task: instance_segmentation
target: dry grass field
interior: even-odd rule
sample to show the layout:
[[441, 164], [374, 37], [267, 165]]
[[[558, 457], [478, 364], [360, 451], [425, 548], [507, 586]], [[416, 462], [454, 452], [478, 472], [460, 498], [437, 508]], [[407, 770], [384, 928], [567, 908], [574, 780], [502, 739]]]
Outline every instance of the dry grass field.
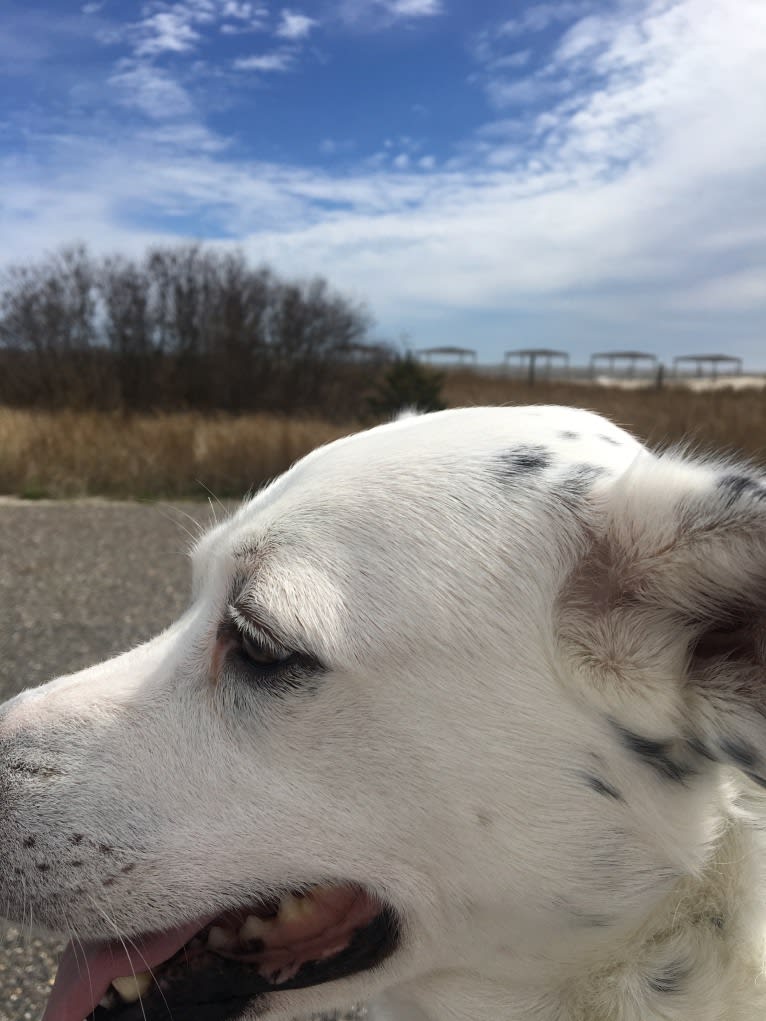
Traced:
[[[0, 493], [36, 498], [96, 495], [139, 498], [204, 496], [204, 486], [221, 496], [239, 496], [274, 476], [312, 448], [360, 427], [350, 422], [345, 427], [321, 421], [263, 415], [215, 416], [187, 413], [124, 416], [110, 413], [49, 412], [0, 409]], [[700, 450], [726, 450], [766, 463], [766, 395], [756, 391], [697, 394], [677, 389], [630, 391], [571, 384], [540, 384], [532, 388], [525, 383], [465, 371], [448, 374], [443, 393], [449, 406], [544, 403], [583, 406], [607, 415], [655, 447], [684, 440]]]
[[311, 449], [350, 431], [321, 421], [280, 418], [268, 415], [206, 416], [194, 412], [124, 416], [113, 413], [46, 412], [0, 409], [0, 492], [31, 498], [97, 496], [141, 498], [197, 496], [204, 499], [206, 486], [218, 496], [240, 496], [274, 476]]

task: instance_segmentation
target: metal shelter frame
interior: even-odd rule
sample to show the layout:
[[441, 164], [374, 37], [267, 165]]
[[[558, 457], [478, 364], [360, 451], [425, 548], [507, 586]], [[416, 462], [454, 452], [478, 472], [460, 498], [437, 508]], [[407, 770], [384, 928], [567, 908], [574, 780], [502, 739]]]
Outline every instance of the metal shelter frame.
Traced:
[[597, 352], [590, 357], [590, 373], [593, 378], [599, 361], [608, 361], [610, 375], [615, 375], [615, 363], [628, 363], [626, 375], [630, 377], [634, 377], [636, 368], [638, 362], [647, 361], [653, 366], [657, 365], [658, 360], [656, 355], [650, 353], [632, 350], [620, 350], [616, 351]]
[[736, 375], [741, 374], [743, 361], [741, 357], [719, 354], [710, 354], [706, 355], [692, 355], [678, 356], [673, 359], [673, 366], [674, 376], [678, 371], [678, 364], [684, 362], [692, 362], [696, 364], [696, 376], [701, 377], [703, 374], [702, 368], [705, 363], [710, 363], [710, 373], [713, 379], [717, 378], [719, 366], [728, 363], [736, 366]]
[[510, 368], [512, 359], [519, 358], [520, 369], [527, 363], [527, 377], [529, 385], [534, 385], [536, 378], [536, 367], [538, 359], [545, 359], [546, 365], [546, 374], [550, 376], [553, 360], [563, 360], [565, 372], [569, 373], [569, 354], [563, 351], [545, 348], [529, 348], [527, 349], [509, 350], [504, 353], [504, 365], [506, 370]]

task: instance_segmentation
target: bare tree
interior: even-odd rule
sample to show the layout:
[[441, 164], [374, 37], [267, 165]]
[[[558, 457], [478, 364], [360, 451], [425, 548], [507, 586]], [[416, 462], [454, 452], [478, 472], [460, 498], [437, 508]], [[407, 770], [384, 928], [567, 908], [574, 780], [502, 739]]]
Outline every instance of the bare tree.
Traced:
[[83, 246], [70, 247], [39, 262], [10, 268], [0, 282], [0, 347], [6, 371], [0, 386], [0, 399], [51, 406], [62, 404], [139, 408], [183, 406], [238, 411], [256, 408], [293, 413], [356, 414], [363, 408], [362, 394], [387, 354], [379, 345], [376, 358], [349, 359], [349, 352], [362, 347], [372, 325], [365, 309], [333, 291], [322, 277], [300, 282], [281, 281], [267, 266], [251, 267], [241, 252], [225, 252], [195, 244], [155, 247], [138, 260], [116, 255], [93, 260]]
[[103, 388], [105, 374], [96, 354], [99, 343], [97, 320], [98, 298], [93, 264], [83, 246], [71, 246], [32, 265], [11, 266], [0, 281], [0, 346], [28, 356], [17, 360], [20, 375], [13, 381], [28, 400], [52, 406], [82, 402], [88, 394]]

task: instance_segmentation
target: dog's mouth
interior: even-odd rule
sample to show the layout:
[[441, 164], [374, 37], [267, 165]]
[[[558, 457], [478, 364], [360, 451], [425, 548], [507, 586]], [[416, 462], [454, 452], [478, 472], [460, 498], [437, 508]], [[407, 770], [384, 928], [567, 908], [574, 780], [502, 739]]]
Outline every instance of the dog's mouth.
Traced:
[[122, 942], [70, 944], [64, 952], [43, 1021], [179, 1021], [233, 1021], [266, 994], [334, 981], [374, 967], [398, 947], [400, 925], [394, 911], [361, 887], [351, 885], [314, 886], [287, 894], [279, 900], [263, 901], [167, 932]]

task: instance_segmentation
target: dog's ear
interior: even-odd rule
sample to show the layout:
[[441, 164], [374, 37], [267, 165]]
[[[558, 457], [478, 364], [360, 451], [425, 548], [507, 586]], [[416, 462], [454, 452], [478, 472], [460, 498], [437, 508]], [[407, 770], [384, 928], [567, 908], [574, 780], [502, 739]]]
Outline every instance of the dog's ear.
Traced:
[[658, 740], [676, 736], [688, 742], [698, 754], [735, 764], [766, 786], [766, 482], [752, 470], [691, 462], [679, 456], [644, 454], [604, 495], [589, 541], [563, 591], [560, 606], [561, 635], [570, 678], [626, 732]]

